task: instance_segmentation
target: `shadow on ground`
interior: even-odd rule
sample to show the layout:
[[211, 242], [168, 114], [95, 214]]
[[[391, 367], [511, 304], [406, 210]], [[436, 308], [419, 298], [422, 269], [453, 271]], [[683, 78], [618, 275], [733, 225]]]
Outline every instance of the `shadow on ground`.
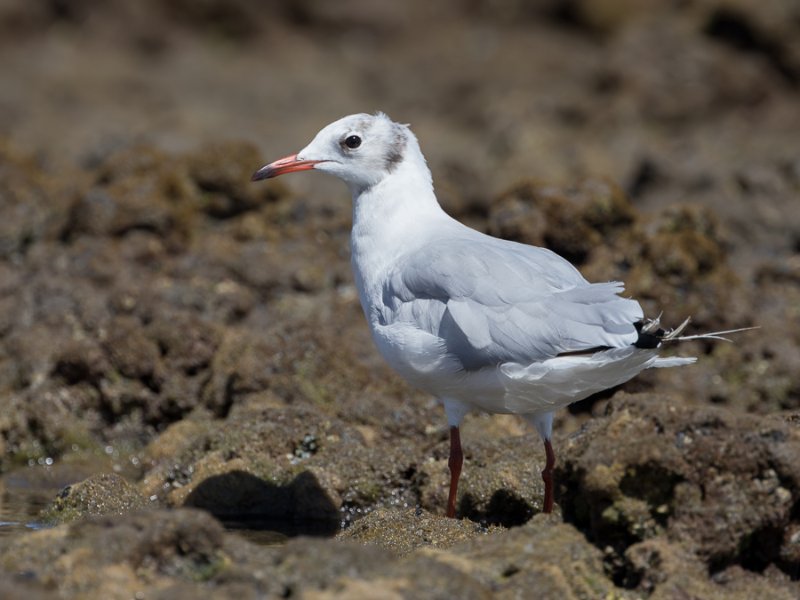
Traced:
[[274, 531], [289, 536], [305, 535], [318, 536], [333, 536], [339, 531], [341, 520], [339, 510], [313, 474], [307, 471], [300, 473], [288, 485], [275, 485], [244, 471], [234, 471], [206, 478], [187, 497], [184, 506], [203, 509], [220, 519], [227, 527]]

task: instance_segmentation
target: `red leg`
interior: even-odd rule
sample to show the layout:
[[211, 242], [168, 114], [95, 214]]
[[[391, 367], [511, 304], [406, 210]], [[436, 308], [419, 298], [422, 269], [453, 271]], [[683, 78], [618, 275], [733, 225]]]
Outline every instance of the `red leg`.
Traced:
[[461, 446], [459, 428], [454, 426], [450, 428], [450, 454], [448, 464], [451, 476], [449, 493], [446, 516], [450, 518], [454, 518], [456, 513], [456, 502], [458, 483], [463, 463], [463, 454]]
[[545, 439], [544, 443], [546, 455], [546, 464], [541, 473], [545, 486], [543, 509], [543, 513], [552, 513], [554, 502], [553, 475], [553, 471], [555, 464], [555, 456], [550, 439]]

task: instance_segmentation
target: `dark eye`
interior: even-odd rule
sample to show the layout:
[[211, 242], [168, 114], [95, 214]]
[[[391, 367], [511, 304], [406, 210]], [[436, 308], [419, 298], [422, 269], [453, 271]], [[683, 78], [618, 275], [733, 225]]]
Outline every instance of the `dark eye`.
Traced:
[[354, 149], [360, 146], [362, 141], [360, 137], [356, 135], [350, 135], [344, 140], [344, 144], [350, 149]]

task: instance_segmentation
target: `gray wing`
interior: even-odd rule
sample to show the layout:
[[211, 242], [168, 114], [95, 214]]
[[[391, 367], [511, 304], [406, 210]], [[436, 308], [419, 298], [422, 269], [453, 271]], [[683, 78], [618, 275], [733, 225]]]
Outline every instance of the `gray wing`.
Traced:
[[435, 242], [405, 256], [390, 273], [383, 288], [383, 304], [378, 320], [385, 325], [396, 323], [411, 324], [440, 338], [448, 353], [456, 357], [467, 371], [506, 362], [527, 364], [566, 352], [581, 351], [603, 346], [620, 347], [634, 343], [638, 336], [633, 323], [643, 318], [638, 302], [619, 297], [624, 285], [617, 282], [589, 284], [570, 263], [548, 250], [482, 236], [477, 238], [449, 239]]

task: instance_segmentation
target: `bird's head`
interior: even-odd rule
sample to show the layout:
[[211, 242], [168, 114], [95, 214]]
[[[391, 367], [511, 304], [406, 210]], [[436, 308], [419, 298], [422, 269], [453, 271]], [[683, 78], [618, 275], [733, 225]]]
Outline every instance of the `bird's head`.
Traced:
[[252, 180], [256, 181], [274, 177], [287, 173], [313, 169], [334, 175], [346, 182], [352, 190], [364, 190], [378, 183], [397, 168], [403, 161], [410, 143], [416, 146], [416, 140], [407, 126], [395, 123], [382, 113], [371, 115], [362, 113], [348, 116], [331, 123], [321, 130], [307, 146], [297, 153], [267, 164], [254, 173]]

